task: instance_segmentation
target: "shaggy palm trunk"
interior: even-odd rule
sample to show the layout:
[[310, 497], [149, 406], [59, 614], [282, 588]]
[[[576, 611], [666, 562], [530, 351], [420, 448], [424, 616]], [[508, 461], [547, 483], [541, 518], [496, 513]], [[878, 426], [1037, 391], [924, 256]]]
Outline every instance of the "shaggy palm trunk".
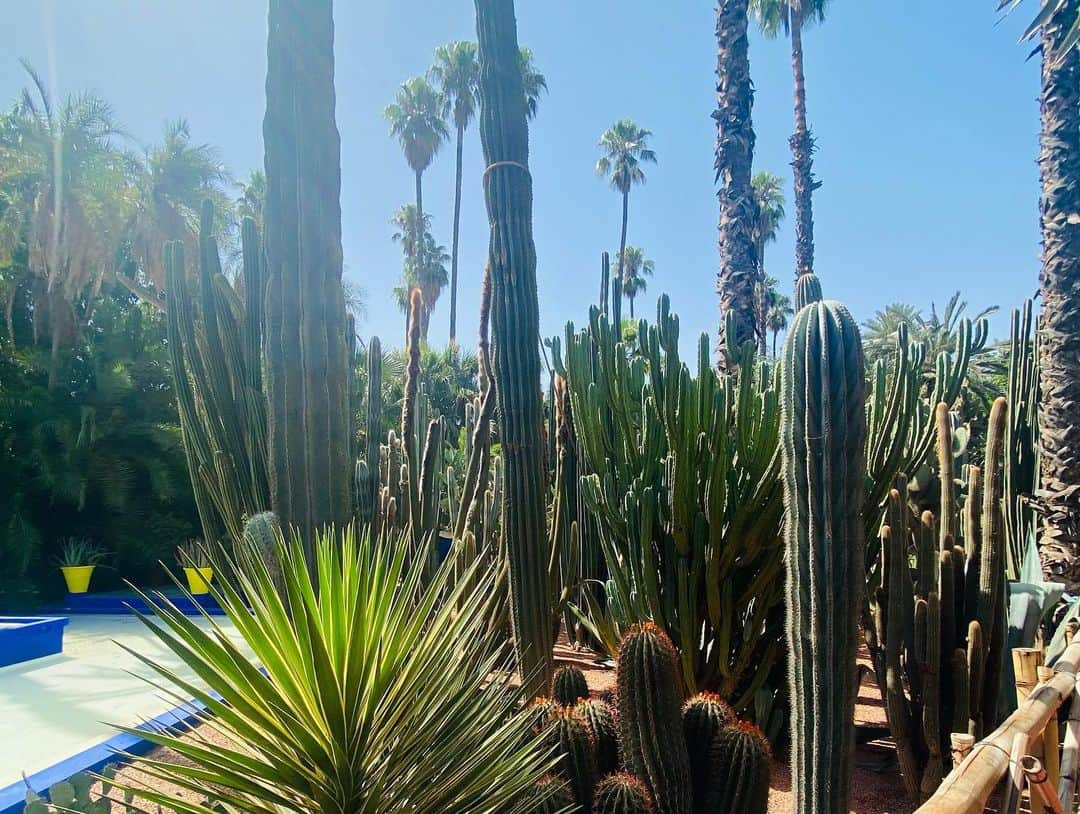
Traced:
[[1039, 162], [1042, 186], [1041, 217], [1043, 244], [1040, 379], [1042, 394], [1039, 415], [1042, 449], [1042, 483], [1047, 505], [1042, 537], [1043, 552], [1056, 572], [1074, 586], [1080, 583], [1080, 565], [1077, 561], [1077, 497], [1072, 491], [1080, 486], [1080, 300], [1075, 293], [1080, 285], [1080, 160], [1080, 49], [1061, 56], [1059, 47], [1080, 9], [1079, 0], [1070, 0], [1052, 17], [1042, 31], [1041, 152]]
[[460, 122], [457, 125], [455, 201], [454, 208], [451, 258], [450, 324], [449, 333], [449, 340], [452, 345], [456, 343], [456, 319], [457, 297], [459, 232], [463, 165], [463, 144], [464, 124]]
[[[629, 185], [622, 192], [622, 214], [620, 243], [616, 279], [620, 285], [617, 286], [613, 285], [613, 290], [618, 291], [624, 281], [624, 260], [628, 223], [628, 207]], [[613, 299], [621, 294], [614, 294], [612, 303], [613, 311], [617, 311], [616, 304]]]
[[[717, 13], [716, 33], [718, 46], [717, 79], [717, 108], [712, 115], [717, 124], [716, 179], [720, 186], [718, 193], [720, 207], [719, 226], [720, 267], [717, 288], [720, 302], [719, 363], [722, 368], [727, 368], [731, 360], [726, 358], [726, 350], [733, 340], [736, 345], [757, 340], [755, 286], [757, 278], [757, 252], [754, 234], [758, 208], [751, 184], [751, 172], [755, 138], [751, 117], [753, 93], [749, 69], [747, 28], [748, 24], [748, 0], [721, 0]], [[732, 316], [734, 337], [726, 336], [728, 315]]]
[[348, 365], [345, 306], [341, 282], [340, 143], [335, 117], [332, 1], [328, 0], [270, 0], [264, 139], [267, 192], [265, 205], [267, 280], [265, 351], [269, 426], [269, 466], [273, 508], [284, 527], [296, 527], [310, 546], [315, 529], [327, 524], [345, 524], [351, 515], [349, 444]]
[[532, 182], [528, 164], [528, 135], [513, 0], [475, 0], [479, 46], [481, 103], [480, 128], [485, 163], [484, 190], [491, 231], [488, 260], [491, 278], [492, 378], [497, 398], [505, 495], [501, 508], [501, 527], [508, 559], [514, 647], [528, 697], [543, 694], [551, 679], [553, 643], [547, 592], [548, 543], [545, 531], [543, 414], [540, 382], [539, 323], [535, 249], [532, 234]]
[[812, 165], [814, 141], [807, 125], [806, 112], [805, 82], [801, 33], [802, 21], [800, 12], [793, 7], [790, 18], [792, 54], [795, 130], [789, 141], [792, 154], [793, 181], [795, 206], [796, 278], [814, 271], [814, 251], [812, 193], [821, 185], [813, 178]]

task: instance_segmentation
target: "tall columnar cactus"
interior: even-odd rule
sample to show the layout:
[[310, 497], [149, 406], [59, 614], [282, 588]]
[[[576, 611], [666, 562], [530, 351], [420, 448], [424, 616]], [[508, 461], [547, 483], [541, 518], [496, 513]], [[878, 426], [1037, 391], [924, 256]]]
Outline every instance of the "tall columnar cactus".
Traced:
[[560, 757], [555, 769], [556, 774], [568, 783], [575, 800], [587, 810], [588, 804], [592, 797], [597, 778], [596, 741], [590, 725], [581, 714], [574, 710], [563, 707], [556, 707], [544, 732], [545, 740]]
[[852, 719], [857, 688], [856, 675], [857, 625], [863, 581], [862, 507], [864, 496], [865, 383], [863, 353], [858, 329], [848, 310], [834, 301], [807, 304], [797, 315], [785, 344], [781, 366], [782, 440], [788, 581], [787, 595], [792, 714], [792, 769], [796, 811], [800, 814], [847, 814], [853, 747]]
[[592, 814], [655, 814], [655, 808], [648, 787], [636, 776], [625, 772], [609, 775], [598, 783], [592, 803]]
[[681, 723], [676, 652], [670, 640], [663, 631], [651, 623], [645, 623], [631, 629], [624, 638], [619, 651], [617, 671], [618, 697], [618, 724], [621, 755], [625, 768], [645, 781], [651, 791], [659, 814], [692, 814], [692, 790], [689, 757]]
[[618, 747], [618, 735], [615, 710], [607, 701], [596, 699], [580, 700], [574, 708], [591, 725], [596, 741], [597, 769], [600, 776], [616, 770], [619, 764]]
[[263, 130], [265, 149], [266, 197], [264, 209], [267, 272], [265, 349], [267, 398], [269, 406], [269, 472], [273, 508], [284, 526], [297, 528], [310, 543], [314, 530], [328, 523], [345, 524], [352, 515], [350, 463], [349, 365], [342, 274], [340, 195], [340, 142], [335, 116], [332, 0], [270, 0], [266, 102]]
[[366, 441], [364, 458], [357, 463], [357, 494], [358, 518], [361, 523], [374, 523], [376, 516], [376, 507], [378, 502], [380, 461], [380, 437], [383, 407], [382, 396], [382, 349], [379, 337], [373, 336], [368, 343], [367, 358], [366, 420], [365, 425]]
[[493, 378], [498, 404], [505, 495], [500, 522], [508, 561], [512, 628], [515, 652], [523, 681], [533, 695], [541, 693], [551, 678], [553, 637], [548, 602], [548, 550], [543, 482], [542, 399], [540, 387], [539, 322], [535, 249], [532, 236], [532, 177], [528, 165], [528, 132], [513, 0], [475, 0], [480, 68], [480, 131], [486, 168], [482, 177], [491, 232], [488, 261], [491, 277], [491, 311]]
[[578, 668], [571, 665], [561, 667], [555, 671], [552, 682], [551, 695], [558, 703], [564, 706], [573, 706], [580, 700], [588, 699], [589, 691], [584, 673]]
[[724, 727], [714, 736], [708, 756], [710, 769], [703, 798], [696, 809], [703, 814], [715, 812], [738, 812], [742, 814], [767, 814], [770, 779], [771, 751], [767, 740], [758, 728], [750, 724], [735, 722]]

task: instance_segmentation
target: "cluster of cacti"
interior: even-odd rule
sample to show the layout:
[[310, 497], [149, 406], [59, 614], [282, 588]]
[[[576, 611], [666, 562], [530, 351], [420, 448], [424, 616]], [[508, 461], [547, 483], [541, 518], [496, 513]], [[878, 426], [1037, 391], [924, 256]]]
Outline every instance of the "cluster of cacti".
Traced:
[[738, 721], [730, 707], [715, 695], [701, 694], [681, 703], [675, 648], [664, 632], [650, 623], [634, 627], [623, 639], [617, 668], [617, 711], [606, 701], [580, 697], [585, 677], [573, 666], [559, 670], [552, 694], [574, 702], [572, 707], [548, 698], [537, 699], [531, 708], [534, 731], [550, 745], [558, 762], [553, 775], [571, 791], [576, 810], [598, 814], [720, 814], [764, 814], [767, 804], [771, 755], [767, 742], [756, 727]]
[[755, 689], [776, 676], [782, 649], [782, 564], [780, 483], [775, 453], [779, 429], [778, 396], [770, 369], [747, 352], [740, 356], [737, 376], [717, 376], [707, 335], [699, 341], [696, 376], [680, 358], [679, 325], [666, 296], [660, 298], [655, 326], [640, 322], [635, 347], [626, 346], [613, 322], [593, 308], [588, 329], [578, 332], [569, 324], [563, 341], [552, 341], [553, 365], [567, 387], [576, 443], [582, 454], [580, 491], [597, 531], [609, 574], [603, 596], [592, 596], [578, 612], [597, 639], [614, 655], [622, 634], [634, 623], [653, 618], [670, 634], [678, 647], [680, 680], [693, 692], [710, 689], [732, 700], [740, 710], [750, 707]]
[[1019, 578], [1026, 547], [1036, 539], [1040, 521], [1035, 497], [1040, 487], [1040, 454], [1038, 412], [1040, 399], [1039, 370], [1039, 332], [1037, 322], [1033, 317], [1031, 300], [1026, 300], [1022, 310], [1013, 310], [1010, 342], [1007, 397], [1009, 408], [1005, 436], [1005, 516], [1007, 545], [1006, 574], [1011, 579]]
[[248, 217], [242, 225], [243, 275], [243, 299], [223, 275], [217, 243], [214, 234], [214, 207], [206, 200], [201, 211], [199, 242], [198, 297], [191, 296], [183, 242], [176, 241], [165, 244], [164, 263], [166, 276], [168, 344], [183, 441], [205, 540], [239, 539], [244, 516], [270, 507], [266, 451], [266, 405], [262, 382], [262, 353], [264, 272], [259, 241], [254, 222]]
[[907, 480], [900, 476], [891, 490], [882, 528], [879, 570], [884, 578], [869, 600], [872, 616], [883, 650], [873, 654], [885, 679], [882, 691], [905, 785], [913, 800], [925, 799], [936, 790], [948, 768], [950, 732], [962, 732], [981, 738], [996, 725], [1002, 657], [1006, 639], [1005, 596], [1006, 585], [1005, 474], [1006, 399], [1001, 398], [993, 403], [988, 421], [984, 467], [969, 465], [963, 473], [957, 469], [948, 406], [939, 403], [936, 412], [937, 470], [941, 491], [938, 511], [917, 513], [909, 497]]
[[117, 771], [116, 764], [110, 764], [101, 771], [101, 793], [93, 794], [92, 789], [98, 779], [88, 773], [80, 772], [63, 781], [49, 786], [47, 799], [31, 791], [27, 792], [24, 814], [54, 814], [58, 812], [79, 812], [83, 814], [110, 814], [115, 811], [121, 814], [132, 814], [140, 810], [133, 803], [133, 793], [129, 790], [122, 791], [121, 799], [114, 799], [114, 789], [112, 783]]
[[792, 785], [798, 814], [843, 814], [847, 813], [854, 742], [852, 725], [857, 687], [858, 618], [864, 578], [862, 509], [865, 492], [864, 436], [866, 431], [864, 361], [859, 331], [849, 311], [837, 302], [809, 302], [797, 314], [784, 346], [781, 364], [782, 440], [787, 576], [787, 638], [790, 662], [789, 690], [792, 715]]

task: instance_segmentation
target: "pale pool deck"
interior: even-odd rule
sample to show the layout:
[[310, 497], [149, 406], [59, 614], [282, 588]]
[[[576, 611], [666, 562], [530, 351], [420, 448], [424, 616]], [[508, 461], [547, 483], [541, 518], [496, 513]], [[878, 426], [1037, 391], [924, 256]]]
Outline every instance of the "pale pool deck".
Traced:
[[[64, 653], [0, 668], [0, 789], [21, 781], [23, 771], [29, 776], [105, 741], [117, 733], [109, 724], [137, 725], [177, 707], [177, 702], [136, 676], [152, 677], [154, 673], [117, 645], [118, 641], [190, 678], [192, 674], [131, 614], [124, 616], [72, 615], [64, 634]], [[239, 637], [228, 621], [218, 616], [214, 621], [238, 641]], [[204, 628], [211, 624], [200, 616], [192, 620]]]

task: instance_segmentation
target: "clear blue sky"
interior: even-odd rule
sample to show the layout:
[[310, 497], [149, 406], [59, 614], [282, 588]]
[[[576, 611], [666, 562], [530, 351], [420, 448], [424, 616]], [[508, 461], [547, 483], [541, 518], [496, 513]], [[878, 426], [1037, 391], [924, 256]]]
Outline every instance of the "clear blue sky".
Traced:
[[[824, 185], [815, 195], [817, 270], [828, 295], [846, 302], [861, 322], [888, 301], [905, 300], [927, 309], [962, 288], [973, 309], [998, 303], [1006, 314], [993, 321], [995, 335], [1007, 333], [1007, 311], [1037, 289], [1038, 251], [1037, 195], [1038, 65], [1015, 40], [1035, 5], [998, 25], [993, 0], [834, 0], [829, 21], [805, 34], [809, 118], [820, 145], [815, 168]], [[716, 330], [717, 208], [713, 184], [714, 6], [711, 0], [517, 0], [519, 39], [532, 48], [550, 87], [531, 132], [541, 324], [544, 335], [560, 333], [567, 318], [581, 323], [597, 295], [600, 251], [618, 247], [619, 200], [593, 172], [598, 135], [617, 118], [631, 117], [652, 130], [660, 165], [648, 168], [649, 182], [631, 193], [629, 239], [656, 262], [656, 276], [639, 310], [647, 314], [661, 289], [670, 293], [685, 335]], [[185, 116], [198, 140], [214, 143], [237, 178], [262, 165], [261, 124], [264, 106], [266, 3], [255, 0], [160, 2], [148, 0], [4, 0], [8, 48], [0, 60], [0, 101], [7, 104], [28, 81], [16, 58], [29, 58], [61, 94], [91, 88], [112, 102], [123, 125], [143, 143], [158, 139], [165, 119]], [[401, 344], [402, 320], [389, 297], [402, 269], [400, 247], [391, 242], [390, 215], [413, 195], [411, 175], [381, 113], [402, 80], [427, 70], [434, 47], [452, 39], [475, 39], [472, 0], [339, 0], [336, 4], [337, 117], [342, 140], [344, 253], [348, 276], [367, 289], [369, 315], [361, 333], [379, 333], [385, 344]], [[750, 44], [757, 138], [756, 168], [783, 174], [791, 212], [787, 139], [792, 127], [789, 49], [786, 40], [767, 41], [755, 32]], [[475, 124], [466, 135], [458, 338], [469, 345], [475, 333], [487, 226], [480, 186], [481, 153]], [[436, 238], [449, 246], [453, 195], [453, 148], [447, 144], [425, 176], [425, 208], [433, 213]], [[767, 269], [789, 290], [794, 261], [791, 214], [768, 254]], [[431, 340], [441, 345], [448, 334], [448, 292], [433, 317]]]

